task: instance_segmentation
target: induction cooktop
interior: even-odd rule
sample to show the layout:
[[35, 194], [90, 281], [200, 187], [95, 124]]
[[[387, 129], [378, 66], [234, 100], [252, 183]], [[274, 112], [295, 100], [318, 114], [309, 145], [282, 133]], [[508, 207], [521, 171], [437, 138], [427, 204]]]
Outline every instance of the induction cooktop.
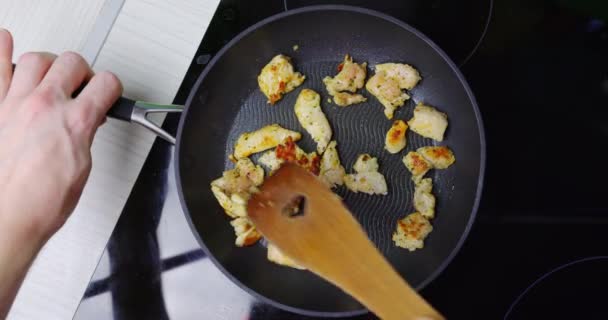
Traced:
[[[607, 319], [608, 311], [603, 305], [608, 279], [605, 275], [608, 261], [608, 205], [606, 201], [607, 161], [603, 152], [608, 146], [608, 6], [603, 1], [546, 0], [531, 1], [483, 0], [454, 1], [432, 0], [422, 1], [354, 0], [350, 1], [284, 0], [226, 0], [221, 2], [174, 103], [183, 103], [195, 80], [214, 54], [240, 31], [266, 17], [282, 11], [308, 5], [327, 3], [356, 5], [385, 12], [414, 26], [434, 40], [458, 64], [475, 94], [484, 120], [487, 143], [487, 167], [483, 197], [474, 227], [460, 252], [442, 274], [420, 293], [450, 319], [552, 319], [573, 318]], [[154, 145], [77, 313], [74, 319], [310, 319], [273, 308], [244, 293], [215, 268], [196, 243], [179, 207], [173, 176], [172, 147], [159, 139]], [[177, 118], [169, 116], [163, 126], [168, 130], [176, 130]], [[368, 314], [355, 319], [374, 318]]]

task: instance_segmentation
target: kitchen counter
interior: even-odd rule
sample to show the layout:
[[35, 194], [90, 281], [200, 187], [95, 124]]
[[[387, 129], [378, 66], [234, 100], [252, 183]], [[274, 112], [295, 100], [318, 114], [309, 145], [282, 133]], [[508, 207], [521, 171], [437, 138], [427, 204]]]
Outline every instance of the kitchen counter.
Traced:
[[[15, 41], [15, 59], [25, 51], [48, 51], [56, 53], [71, 50], [81, 53], [96, 71], [109, 70], [117, 74], [123, 83], [126, 97], [160, 103], [170, 103], [174, 98], [219, 1], [173, 0], [169, 1], [153, 0], [60, 0], [56, 1], [27, 0], [23, 1], [1, 1], [0, 26], [12, 31]], [[77, 308], [145, 160], [156, 136], [138, 126], [110, 119], [98, 132], [93, 147], [93, 169], [79, 205], [64, 227], [49, 241], [37, 258], [29, 272], [9, 314], [8, 319], [71, 319]]]

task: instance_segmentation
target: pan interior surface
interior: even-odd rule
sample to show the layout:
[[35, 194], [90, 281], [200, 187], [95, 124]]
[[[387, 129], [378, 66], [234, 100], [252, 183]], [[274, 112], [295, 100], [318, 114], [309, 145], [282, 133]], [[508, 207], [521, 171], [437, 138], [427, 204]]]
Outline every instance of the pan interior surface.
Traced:
[[[177, 174], [183, 207], [201, 244], [222, 271], [240, 286], [259, 297], [284, 309], [309, 315], [342, 316], [366, 312], [361, 305], [339, 289], [311, 273], [277, 265], [266, 259], [266, 249], [262, 242], [247, 248], [234, 247], [234, 233], [229, 221], [210, 191], [209, 183], [233, 166], [229, 159], [238, 135], [274, 123], [302, 133], [303, 139], [297, 144], [307, 151], [315, 150], [315, 144], [298, 122], [293, 109], [298, 93], [306, 87], [321, 94], [321, 105], [330, 122], [343, 166], [349, 174], [358, 154], [367, 153], [378, 158], [381, 172], [385, 175], [389, 190], [387, 196], [358, 194], [339, 188], [337, 192], [364, 228], [370, 238], [400, 274], [415, 288], [421, 289], [442, 270], [458, 249], [472, 223], [480, 191], [478, 185], [483, 169], [483, 139], [475, 102], [460, 74], [444, 55], [414, 30], [398, 22], [367, 11], [326, 6], [322, 9], [300, 9], [263, 22], [236, 39], [214, 59], [192, 93], [179, 130], [177, 156]], [[407, 148], [396, 156], [384, 151], [384, 136], [393, 122], [385, 118], [381, 104], [363, 89], [368, 102], [343, 108], [327, 102], [328, 95], [322, 83], [323, 77], [336, 74], [336, 68], [346, 54], [350, 54], [356, 62], [368, 62], [368, 78], [374, 73], [373, 65], [385, 62], [399, 62], [411, 64], [419, 70], [423, 79], [411, 92], [412, 99], [396, 112], [394, 119], [410, 120], [415, 102], [425, 102], [448, 114], [449, 125], [445, 140], [439, 144], [409, 131]], [[432, 177], [437, 204], [433, 231], [426, 240], [424, 249], [412, 252], [395, 247], [391, 239], [397, 220], [414, 211], [412, 203], [414, 189], [410, 174], [402, 163], [402, 156], [424, 145], [449, 145], [456, 157], [456, 163], [446, 170], [433, 170], [427, 176]], [[291, 57], [295, 68], [306, 76], [305, 82], [273, 106], [268, 105], [257, 84], [257, 76], [264, 65], [279, 52]]]

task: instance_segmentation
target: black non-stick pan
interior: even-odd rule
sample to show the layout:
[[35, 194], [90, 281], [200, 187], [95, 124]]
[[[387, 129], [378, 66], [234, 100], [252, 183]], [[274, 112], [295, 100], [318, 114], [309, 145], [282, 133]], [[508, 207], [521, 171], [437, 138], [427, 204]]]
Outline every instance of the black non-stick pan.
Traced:
[[[332, 127], [342, 162], [348, 172], [352, 172], [352, 165], [358, 154], [365, 153], [378, 157], [381, 171], [386, 176], [389, 192], [387, 196], [358, 194], [338, 189], [346, 204], [366, 230], [368, 235], [399, 273], [415, 288], [422, 289], [444, 269], [460, 248], [473, 222], [481, 193], [485, 156], [485, 149], [482, 123], [472, 92], [458, 69], [442, 50], [420, 32], [400, 21], [375, 11], [345, 6], [315, 6], [285, 12], [271, 17], [247, 29], [230, 42], [215, 56], [194, 86], [182, 115], [176, 140], [176, 177], [182, 205], [193, 231], [201, 245], [218, 267], [234, 282], [253, 295], [280, 308], [308, 315], [327, 316], [346, 316], [367, 312], [360, 304], [337, 288], [311, 273], [277, 265], [268, 261], [263, 242], [243, 249], [234, 246], [235, 235], [228, 219], [210, 191], [210, 182], [221, 176], [223, 171], [234, 167], [229, 158], [238, 135], [274, 123], [303, 133], [303, 140], [298, 144], [307, 151], [315, 150], [314, 143], [299, 124], [293, 111], [296, 98], [303, 87], [313, 89], [322, 95], [322, 107]], [[334, 75], [345, 54], [350, 54], [358, 62], [368, 62], [369, 74], [373, 74], [374, 65], [385, 62], [401, 62], [411, 64], [419, 70], [423, 79], [411, 92], [412, 99], [396, 112], [395, 119], [409, 119], [416, 102], [425, 102], [448, 114], [449, 126], [445, 140], [439, 144], [449, 146], [455, 153], [456, 163], [446, 170], [430, 171], [437, 200], [436, 217], [433, 221], [434, 230], [426, 240], [424, 249], [412, 252], [396, 247], [391, 240], [397, 220], [412, 212], [413, 185], [410, 174], [402, 163], [402, 157], [410, 150], [437, 143], [409, 131], [407, 148], [397, 156], [384, 151], [384, 136], [393, 122], [385, 118], [381, 104], [367, 92], [368, 102], [343, 108], [327, 102], [328, 95], [322, 83], [323, 76]], [[304, 83], [273, 106], [268, 105], [258, 86], [256, 78], [262, 68], [271, 58], [280, 53], [290, 56], [297, 70], [307, 75]], [[151, 111], [176, 111], [174, 107], [151, 106], [122, 99], [111, 114], [121, 118], [141, 123], [145, 112]], [[172, 142], [171, 137], [155, 129], [163, 137]]]

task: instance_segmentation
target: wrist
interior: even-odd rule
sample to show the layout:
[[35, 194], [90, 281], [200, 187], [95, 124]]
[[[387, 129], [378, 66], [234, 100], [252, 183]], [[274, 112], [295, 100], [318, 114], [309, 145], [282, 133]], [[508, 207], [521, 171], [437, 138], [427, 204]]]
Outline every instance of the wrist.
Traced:
[[49, 228], [35, 221], [25, 221], [18, 215], [4, 213], [0, 208], [0, 249], [7, 246], [11, 246], [21, 251], [37, 253], [46, 242], [52, 233], [53, 232], [48, 231]]
[[63, 223], [59, 224], [58, 219], [61, 215], [56, 213], [60, 211], [51, 203], [47, 201], [45, 205], [38, 203], [33, 203], [23, 194], [27, 194], [22, 188], [10, 187], [10, 183], [8, 187], [0, 189], [0, 207], [0, 240], [5, 241], [15, 241], [14, 243], [20, 245], [27, 245], [34, 249], [40, 249], [46, 242], [59, 228]]
[[11, 215], [0, 213], [0, 285], [0, 316], [2, 320], [7, 314], [21, 284], [30, 266], [47, 239], [41, 231], [31, 225], [19, 225], [7, 218]]

